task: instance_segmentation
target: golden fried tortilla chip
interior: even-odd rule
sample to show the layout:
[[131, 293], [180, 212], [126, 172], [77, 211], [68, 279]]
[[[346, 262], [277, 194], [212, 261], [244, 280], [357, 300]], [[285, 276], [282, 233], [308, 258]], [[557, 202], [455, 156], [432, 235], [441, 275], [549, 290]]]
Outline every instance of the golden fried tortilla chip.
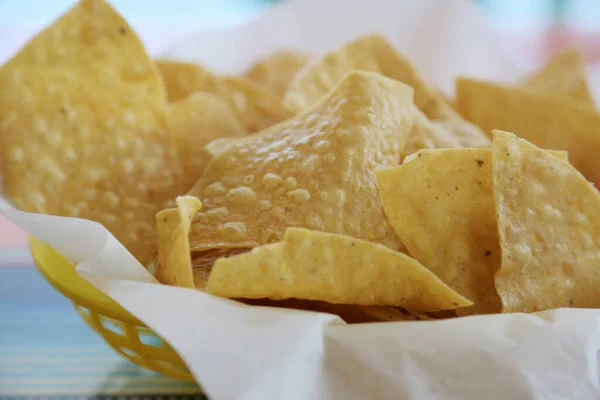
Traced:
[[458, 148], [463, 147], [452, 131], [439, 122], [432, 122], [418, 109], [415, 107], [413, 108], [414, 118], [413, 127], [401, 156], [401, 161], [410, 155], [420, 150], [425, 149], [452, 148]]
[[[442, 150], [424, 150], [406, 159], [405, 163], [399, 167], [376, 171], [381, 198], [390, 221], [411, 255], [432, 271], [454, 290], [473, 301], [473, 306], [457, 309], [457, 314], [464, 315], [499, 312], [501, 307], [494, 284], [494, 275], [500, 266], [500, 249], [493, 201], [491, 149], [446, 149]], [[566, 152], [551, 152], [559, 157], [566, 159]]]
[[466, 117], [490, 133], [495, 129], [510, 131], [540, 147], [568, 151], [570, 162], [589, 179], [593, 181], [600, 176], [600, 137], [597, 133], [600, 129], [600, 114], [584, 104], [559, 98], [542, 93], [535, 93], [524, 89], [504, 86], [482, 81], [463, 79], [458, 79], [457, 84], [457, 106]]
[[226, 137], [240, 137], [246, 135], [244, 130], [234, 110], [226, 101], [211, 93], [197, 93], [184, 99], [169, 104], [170, 112], [170, 131], [177, 144], [183, 169], [183, 185], [184, 191], [189, 190], [202, 174], [206, 166], [212, 157], [203, 147], [215, 139]]
[[185, 99], [193, 93], [204, 91], [204, 88], [211, 86], [213, 81], [217, 79], [216, 75], [212, 72], [198, 64], [182, 62], [171, 60], [156, 60], [155, 63], [163, 79], [167, 94], [168, 101], [172, 102]]
[[208, 279], [212, 268], [217, 259], [224, 258], [243, 253], [252, 250], [249, 248], [227, 248], [223, 249], [214, 249], [202, 252], [192, 253], [192, 267], [195, 287], [200, 290], [205, 290]]
[[215, 94], [229, 102], [237, 114], [245, 130], [249, 133], [257, 132], [290, 117], [292, 113], [283, 106], [281, 100], [264, 88], [246, 79], [234, 77], [217, 76], [200, 65], [159, 59], [156, 63], [163, 77], [166, 87], [169, 101], [175, 101], [184, 99], [196, 92], [206, 92]]
[[495, 290], [493, 278], [500, 261], [500, 254], [492, 193], [492, 170], [490, 149], [447, 149], [421, 151], [406, 159], [402, 166], [376, 171], [381, 196], [387, 216], [411, 255], [432, 271], [449, 286], [473, 302], [473, 306], [457, 310], [461, 315], [500, 312], [500, 302]]
[[[84, 76], [88, 79], [111, 84], [118, 82], [133, 84], [138, 84], [154, 96], [164, 97], [165, 93], [161, 80], [153, 64], [136, 34], [126, 21], [108, 4], [103, 0], [81, 0], [66, 13], [27, 43], [19, 53], [2, 67], [1, 75], [7, 70], [15, 70], [15, 74], [24, 67], [63, 67], [69, 70], [78, 69], [77, 76]], [[52, 88], [52, 81], [47, 81], [48, 88]]]
[[587, 103], [593, 106], [594, 102], [587, 79], [587, 73], [584, 59], [582, 53], [575, 49], [571, 49], [559, 53], [555, 55], [539, 70], [529, 77], [523, 82], [522, 87], [541, 92], [559, 94]]
[[168, 209], [160, 211], [156, 216], [157, 236], [157, 263], [155, 276], [161, 283], [176, 286], [194, 288], [194, 281], [189, 246], [189, 229], [194, 216], [200, 210], [202, 205], [199, 199], [191, 196], [181, 196], [176, 199], [177, 208]]
[[285, 234], [283, 242], [256, 248], [245, 254], [217, 260], [210, 275], [206, 289], [208, 293], [231, 298], [261, 298], [280, 299], [295, 298], [322, 301], [337, 304], [375, 305], [391, 305], [405, 307], [420, 311], [435, 311], [467, 306], [471, 303], [448, 287], [432, 273], [409, 256], [394, 251], [384, 246], [340, 235], [294, 228], [289, 228]]
[[101, 0], [83, 0], [26, 45], [15, 57], [0, 68], [0, 166], [7, 196], [23, 210], [93, 219], [105, 225], [140, 261], [144, 262], [155, 239], [154, 214], [180, 192], [180, 170], [176, 148], [167, 134], [167, 111], [161, 79], [134, 32], [114, 10]]
[[286, 50], [278, 50], [259, 60], [246, 72], [245, 76], [254, 82], [261, 85], [282, 99], [287, 90], [289, 83], [297, 72], [309, 59], [309, 55], [298, 51]]
[[502, 255], [501, 266], [495, 277], [495, 285], [502, 302], [504, 312], [532, 312], [562, 307], [599, 308], [600, 304], [598, 289], [600, 285], [600, 193], [570, 164], [507, 132], [495, 131], [492, 152], [494, 195]]
[[451, 142], [457, 141], [463, 147], [481, 147], [490, 145], [490, 139], [479, 128], [463, 119], [447, 102], [442, 94], [425, 82], [410, 62], [399, 55], [395, 49], [381, 35], [366, 35], [346, 44], [309, 63], [299, 71], [290, 85], [285, 97], [285, 105], [292, 110], [297, 111], [305, 109], [313, 104], [323, 96], [348, 72], [352, 70], [363, 70], [377, 72], [390, 78], [395, 79], [413, 87], [415, 104], [430, 120], [444, 124], [454, 137]]
[[5, 194], [20, 208], [27, 211], [87, 218], [101, 223], [108, 229], [141, 261], [145, 259], [147, 251], [154, 242], [154, 214], [180, 192], [177, 151], [167, 134], [167, 122], [166, 103], [135, 85], [108, 85], [86, 80], [65, 69], [29, 67], [0, 72], [0, 152], [1, 167]]
[[347, 235], [387, 245], [394, 249], [402, 249], [401, 244], [385, 217], [377, 191], [374, 173], [375, 169], [398, 165], [400, 152], [412, 125], [411, 105], [412, 91], [408, 86], [373, 73], [353, 72], [346, 76], [332, 92], [311, 110], [259, 133], [234, 141], [208, 165], [203, 176], [189, 193], [203, 200], [203, 210], [197, 215], [191, 230], [191, 251], [204, 251], [217, 248], [248, 248], [281, 240], [286, 227], [302, 227]]

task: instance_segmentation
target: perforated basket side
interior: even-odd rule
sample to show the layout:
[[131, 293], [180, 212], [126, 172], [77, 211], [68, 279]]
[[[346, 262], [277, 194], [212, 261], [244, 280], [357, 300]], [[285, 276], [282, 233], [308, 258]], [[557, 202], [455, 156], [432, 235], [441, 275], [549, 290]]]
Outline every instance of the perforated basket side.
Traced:
[[128, 360], [143, 367], [175, 379], [188, 380], [193, 381], [194, 379], [181, 359], [173, 349], [163, 340], [148, 328], [112, 319], [104, 316], [75, 303], [75, 307], [80, 315], [89, 326], [101, 335], [112, 348]]

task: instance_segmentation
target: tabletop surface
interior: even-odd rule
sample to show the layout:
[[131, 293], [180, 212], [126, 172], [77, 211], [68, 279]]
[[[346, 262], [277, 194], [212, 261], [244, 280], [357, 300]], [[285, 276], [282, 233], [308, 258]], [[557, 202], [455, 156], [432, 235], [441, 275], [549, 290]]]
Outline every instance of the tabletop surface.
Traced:
[[138, 400], [153, 399], [204, 399], [195, 383], [174, 380], [141, 368], [118, 355], [93, 331], [81, 319], [70, 302], [52, 288], [33, 266], [2, 266], [0, 270], [0, 400], [11, 399], [119, 399], [134, 399]]

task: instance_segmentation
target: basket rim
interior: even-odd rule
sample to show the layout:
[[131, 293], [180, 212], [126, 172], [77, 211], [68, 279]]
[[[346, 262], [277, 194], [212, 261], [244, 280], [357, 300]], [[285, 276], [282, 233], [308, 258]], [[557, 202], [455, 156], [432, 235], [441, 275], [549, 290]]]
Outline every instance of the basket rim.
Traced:
[[29, 248], [37, 269], [54, 288], [67, 298], [79, 305], [101, 315], [117, 321], [132, 324], [148, 329], [146, 325], [132, 315], [115, 301], [76, 273], [74, 264], [68, 262], [61, 254], [44, 242], [30, 235], [29, 240]]

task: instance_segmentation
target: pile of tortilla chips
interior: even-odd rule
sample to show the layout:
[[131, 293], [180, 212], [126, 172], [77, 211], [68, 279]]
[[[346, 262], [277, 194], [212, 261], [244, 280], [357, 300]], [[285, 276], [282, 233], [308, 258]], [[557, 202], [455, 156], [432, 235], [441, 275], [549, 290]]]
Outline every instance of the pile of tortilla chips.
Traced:
[[224, 76], [192, 63], [150, 59], [131, 27], [104, 0], [83, 0], [39, 34], [0, 69], [0, 169], [5, 195], [22, 210], [91, 219], [104, 225], [164, 284], [193, 288], [253, 305], [295, 308], [334, 313], [351, 322], [426, 320], [503, 312], [531, 312], [560, 307], [600, 308], [600, 195], [590, 182], [600, 178], [600, 116], [589, 93], [582, 54], [573, 50], [557, 55], [537, 72], [510, 86], [459, 77], [453, 104], [383, 37], [375, 34], [360, 37], [317, 57], [285, 48], [248, 66], [243, 76]]

